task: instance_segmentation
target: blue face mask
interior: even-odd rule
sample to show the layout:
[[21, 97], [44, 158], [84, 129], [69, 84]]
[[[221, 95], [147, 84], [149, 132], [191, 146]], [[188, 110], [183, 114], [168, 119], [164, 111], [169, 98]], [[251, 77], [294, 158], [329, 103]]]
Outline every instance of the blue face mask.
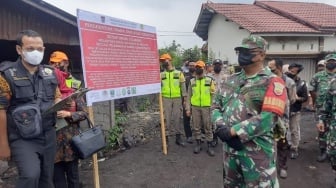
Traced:
[[240, 66], [245, 66], [255, 63], [251, 60], [257, 55], [246, 51], [247, 52], [239, 52], [238, 57], [238, 62]]

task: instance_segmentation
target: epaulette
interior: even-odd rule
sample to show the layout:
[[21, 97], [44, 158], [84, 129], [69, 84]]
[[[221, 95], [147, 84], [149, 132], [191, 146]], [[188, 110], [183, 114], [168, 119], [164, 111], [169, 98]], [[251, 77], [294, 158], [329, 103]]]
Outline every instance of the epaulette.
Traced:
[[204, 76], [211, 79], [211, 81], [215, 80], [210, 76], [206, 76], [208, 75]]
[[10, 68], [12, 68], [15, 63], [15, 62], [8, 61], [4, 61], [0, 63], [0, 72], [4, 72], [6, 70]]

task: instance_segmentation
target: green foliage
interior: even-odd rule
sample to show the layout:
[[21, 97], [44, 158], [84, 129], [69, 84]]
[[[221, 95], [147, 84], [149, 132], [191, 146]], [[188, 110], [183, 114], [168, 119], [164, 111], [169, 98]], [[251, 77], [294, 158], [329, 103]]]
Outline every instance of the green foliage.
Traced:
[[202, 59], [202, 55], [199, 48], [196, 46], [193, 48], [185, 49], [182, 54], [182, 59], [185, 61], [193, 61], [195, 62]]
[[123, 113], [117, 110], [116, 112], [115, 110], [115, 125], [118, 125], [119, 126], [126, 122], [128, 120], [126, 115]]
[[197, 46], [192, 47], [194, 48], [184, 49], [179, 43], [178, 45], [174, 39], [172, 42], [172, 43], [164, 48], [159, 49], [159, 55], [161, 55], [165, 53], [169, 53], [170, 54], [172, 58], [172, 62], [176, 69], [177, 68], [178, 69], [182, 67], [184, 62], [187, 61], [195, 61], [202, 60], [206, 62], [207, 62], [207, 54], [203, 53], [201, 53], [201, 49]]
[[115, 114], [115, 125], [113, 125], [111, 129], [108, 130], [108, 134], [107, 139], [108, 137], [107, 146], [109, 148], [110, 148], [114, 149], [120, 145], [120, 137], [123, 131], [121, 127], [123, 123], [125, 123], [127, 120], [127, 116], [119, 111], [116, 111]]
[[138, 106], [138, 110], [141, 112], [147, 111], [149, 108], [151, 104], [151, 103], [148, 97], [142, 97], [144, 98], [140, 98]]
[[172, 58], [172, 64], [177, 68], [183, 67], [182, 66], [182, 62], [183, 64], [181, 57], [181, 46], [180, 44], [176, 44], [176, 42], [174, 39], [171, 44], [165, 48], [159, 49], [159, 55], [166, 53], [170, 54], [170, 55]]
[[114, 149], [118, 146], [119, 146], [120, 142], [120, 136], [122, 132], [122, 128], [120, 126], [116, 125], [114, 125], [108, 132], [108, 136], [107, 147], [111, 149], [111, 148]]

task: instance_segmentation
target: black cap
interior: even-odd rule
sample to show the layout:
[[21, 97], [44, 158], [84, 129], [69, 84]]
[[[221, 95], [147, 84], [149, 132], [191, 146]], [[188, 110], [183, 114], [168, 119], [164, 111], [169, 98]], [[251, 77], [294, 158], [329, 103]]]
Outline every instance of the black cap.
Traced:
[[290, 65], [289, 65], [288, 69], [294, 68], [298, 68], [299, 69], [298, 72], [301, 72], [304, 68], [301, 64], [293, 63]]
[[215, 59], [213, 62], [213, 64], [222, 64], [222, 61], [219, 59]]

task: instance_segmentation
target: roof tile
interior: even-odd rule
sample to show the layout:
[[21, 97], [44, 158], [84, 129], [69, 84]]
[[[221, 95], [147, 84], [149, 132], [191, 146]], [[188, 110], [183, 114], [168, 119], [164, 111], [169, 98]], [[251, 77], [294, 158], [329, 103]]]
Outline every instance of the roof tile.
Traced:
[[255, 5], [245, 4], [237, 4], [215, 3], [208, 3], [207, 5], [213, 9], [218, 13], [223, 15], [230, 20], [234, 21], [242, 27], [248, 30], [252, 33], [319, 33], [321, 32], [310, 27], [287, 18], [268, 10], [261, 7]]
[[278, 10], [287, 14], [293, 17], [304, 21], [320, 29], [323, 28], [336, 28], [336, 7], [329, 5], [321, 3], [316, 3], [294, 2], [290, 2], [270, 1], [257, 1], [257, 4], [263, 4], [267, 6], [276, 10]]

